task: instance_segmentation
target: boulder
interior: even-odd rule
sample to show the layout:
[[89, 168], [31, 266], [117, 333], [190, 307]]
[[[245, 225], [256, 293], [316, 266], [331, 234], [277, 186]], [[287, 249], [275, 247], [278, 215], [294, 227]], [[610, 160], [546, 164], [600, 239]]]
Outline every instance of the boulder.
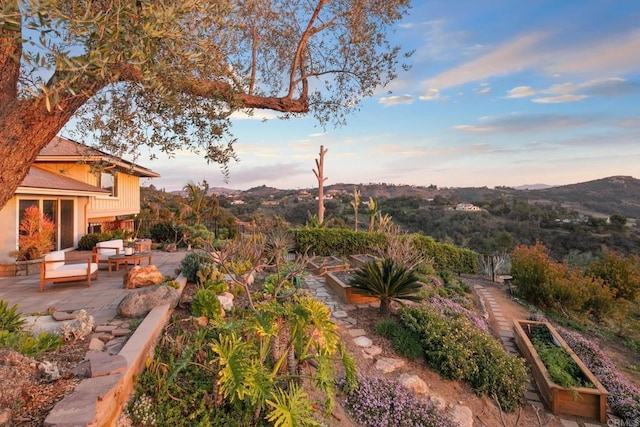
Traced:
[[163, 279], [164, 279], [162, 274], [155, 265], [148, 265], [146, 266], [135, 266], [127, 271], [123, 280], [123, 287], [126, 289], [131, 289], [144, 287], [162, 283]]
[[453, 421], [461, 427], [473, 427], [474, 424], [473, 419], [473, 413], [469, 407], [460, 405], [456, 405], [452, 411], [452, 415]]
[[429, 391], [427, 385], [419, 376], [411, 374], [401, 374], [399, 378], [399, 382], [408, 389], [413, 391], [417, 394], [425, 394]]
[[180, 298], [180, 294], [178, 290], [170, 286], [162, 285], [139, 289], [125, 296], [118, 306], [117, 311], [120, 316], [127, 318], [137, 318], [145, 315], [155, 307], [164, 304], [168, 304], [175, 309]]

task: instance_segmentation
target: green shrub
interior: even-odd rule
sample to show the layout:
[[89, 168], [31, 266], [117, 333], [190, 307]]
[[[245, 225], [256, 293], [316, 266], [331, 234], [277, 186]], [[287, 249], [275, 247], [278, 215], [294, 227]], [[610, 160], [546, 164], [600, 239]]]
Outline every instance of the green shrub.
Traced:
[[210, 289], [199, 289], [196, 293], [191, 304], [191, 313], [195, 316], [204, 316], [210, 319], [217, 319], [221, 318], [221, 313], [222, 307], [215, 291]]
[[51, 333], [46, 332], [41, 334], [36, 337], [32, 336], [27, 333], [19, 331], [17, 332], [10, 332], [5, 330], [0, 332], [0, 347], [4, 347], [12, 349], [24, 355], [32, 357], [37, 357], [46, 352], [58, 348], [63, 345], [64, 341], [62, 337]]
[[178, 224], [171, 222], [164, 222], [158, 223], [152, 226], [150, 230], [150, 234], [153, 241], [160, 243], [176, 243], [183, 240], [183, 232]]
[[[356, 232], [348, 229], [325, 228], [309, 229], [299, 228], [290, 230], [294, 238], [296, 251], [301, 252], [308, 250], [317, 256], [325, 256], [336, 255], [340, 256], [370, 252], [372, 248], [379, 248], [387, 246], [387, 235], [383, 233]], [[412, 244], [415, 249], [424, 255], [426, 259], [432, 260], [434, 268], [439, 271], [450, 271], [458, 274], [467, 273], [475, 273], [477, 269], [477, 254], [473, 251], [457, 247], [453, 245], [436, 242], [432, 237], [415, 234], [411, 234], [404, 237], [412, 240]], [[424, 273], [432, 273], [432, 269], [426, 262], [419, 269]]]
[[123, 237], [123, 232], [119, 230], [115, 231], [104, 232], [94, 233], [90, 233], [85, 235], [81, 237], [78, 243], [78, 250], [91, 250], [99, 242], [111, 240], [121, 238]]
[[446, 379], [466, 380], [478, 395], [496, 396], [504, 410], [512, 411], [517, 407], [524, 392], [528, 379], [526, 367], [523, 358], [508, 355], [497, 340], [488, 333], [475, 327], [464, 317], [450, 318], [442, 316], [435, 310], [428, 307], [404, 308], [400, 310], [401, 323], [419, 336], [427, 362]]
[[7, 301], [0, 300], [0, 331], [6, 331], [11, 333], [21, 331], [23, 326], [24, 326], [25, 322], [20, 313], [17, 312], [18, 306], [14, 305], [9, 308]]
[[198, 252], [194, 251], [189, 253], [182, 259], [181, 264], [181, 269], [182, 275], [186, 277], [187, 281], [191, 283], [198, 283], [198, 273], [201, 267], [202, 259]]
[[377, 322], [375, 329], [376, 333], [391, 340], [394, 350], [396, 353], [411, 360], [417, 359], [423, 356], [424, 352], [421, 343], [420, 338], [415, 332], [411, 331], [395, 321], [387, 319], [384, 319]]

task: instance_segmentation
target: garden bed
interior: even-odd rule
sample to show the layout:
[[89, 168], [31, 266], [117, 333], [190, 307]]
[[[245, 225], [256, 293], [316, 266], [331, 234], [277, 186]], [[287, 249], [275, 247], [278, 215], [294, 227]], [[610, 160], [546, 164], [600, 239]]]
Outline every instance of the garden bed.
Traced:
[[374, 256], [369, 254], [358, 254], [354, 255], [350, 255], [349, 258], [352, 267], [358, 269], [364, 267], [364, 265], [368, 262], [380, 260], [380, 258]]
[[368, 297], [354, 292], [349, 283], [353, 276], [353, 271], [334, 271], [326, 273], [325, 280], [327, 287], [329, 287], [342, 302], [349, 304], [364, 304], [378, 301], [378, 299], [373, 297]]
[[[513, 326], [516, 343], [520, 351], [530, 364], [532, 369], [532, 375], [534, 379], [542, 397], [555, 415], [559, 414], [572, 415], [596, 419], [603, 423], [606, 423], [606, 403], [608, 392], [584, 364], [570, 348], [550, 323], [522, 320], [515, 320]], [[532, 342], [532, 332], [539, 328], [546, 328], [556, 346], [563, 348], [580, 369], [580, 381], [591, 386], [562, 387], [553, 381], [538, 352]]]
[[333, 271], [343, 271], [351, 269], [349, 263], [342, 259], [338, 257], [332, 256], [328, 256], [324, 257], [315, 257], [307, 263], [307, 268], [317, 275], [324, 275], [328, 272]]

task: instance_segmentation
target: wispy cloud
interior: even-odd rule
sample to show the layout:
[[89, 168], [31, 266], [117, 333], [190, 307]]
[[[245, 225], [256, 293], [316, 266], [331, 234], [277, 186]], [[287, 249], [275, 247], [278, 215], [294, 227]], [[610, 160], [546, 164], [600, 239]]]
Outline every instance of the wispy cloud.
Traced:
[[518, 86], [508, 91], [507, 98], [521, 98], [528, 97], [532, 96], [536, 94], [536, 92], [532, 87], [528, 86]]
[[547, 97], [537, 98], [532, 99], [532, 102], [537, 103], [543, 103], [547, 104], [552, 103], [560, 103], [577, 102], [585, 99], [588, 97], [585, 95], [571, 95], [567, 94], [565, 95], [560, 95], [551, 97]]
[[419, 96], [419, 99], [424, 101], [443, 100], [449, 98], [447, 97], [442, 96], [439, 90], [434, 88], [429, 88], [424, 94]]
[[624, 34], [616, 34], [601, 40], [588, 40], [589, 46], [574, 46], [564, 50], [553, 56], [553, 60], [548, 63], [544, 68], [551, 73], [591, 76], [600, 76], [623, 75], [627, 73], [640, 71], [640, 29]]
[[383, 97], [379, 98], [378, 103], [388, 107], [389, 106], [404, 104], [412, 104], [415, 98], [411, 95], [399, 95], [397, 96]]
[[498, 132], [502, 133], [545, 132], [576, 128], [597, 123], [598, 119], [591, 116], [574, 116], [562, 114], [541, 114], [517, 113], [499, 117], [487, 117], [479, 119], [480, 124], [472, 125], [466, 124], [453, 126], [454, 129], [466, 132]]
[[521, 71], [538, 63], [546, 54], [540, 51], [540, 44], [549, 36], [542, 32], [521, 36], [497, 48], [484, 56], [451, 69], [423, 82], [422, 86], [428, 89], [434, 88], [440, 90], [457, 86], [470, 82], [487, 80], [492, 77], [505, 75]]
[[[584, 40], [579, 44], [561, 47], [554, 45], [563, 34], [558, 34], [553, 37], [551, 33], [541, 32], [522, 35], [473, 60], [454, 67], [424, 81], [421, 85], [428, 89], [434, 88], [441, 90], [477, 81], [487, 80], [494, 77], [503, 76], [529, 70], [550, 76], [571, 76], [600, 79], [612, 76], [620, 76], [640, 71], [640, 29], [624, 34], [617, 34], [601, 40]], [[614, 80], [608, 80], [609, 85], [616, 87]], [[510, 98], [519, 97], [517, 90]], [[521, 91], [529, 86], [520, 86]]]

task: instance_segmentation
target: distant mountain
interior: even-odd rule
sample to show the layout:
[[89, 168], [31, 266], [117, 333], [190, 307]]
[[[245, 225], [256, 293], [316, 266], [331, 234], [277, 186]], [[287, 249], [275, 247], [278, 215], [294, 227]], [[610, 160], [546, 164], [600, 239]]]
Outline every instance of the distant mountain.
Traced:
[[546, 189], [554, 187], [555, 186], [539, 183], [537, 184], [525, 184], [520, 186], [514, 187], [517, 190], [535, 190]]
[[533, 197], [563, 204], [563, 205], [588, 214], [597, 213], [603, 216], [609, 216], [613, 214], [621, 214], [629, 218], [640, 218], [640, 180], [629, 176], [613, 176], [596, 180], [581, 183], [559, 186], [546, 189], [528, 191], [529, 201]]

